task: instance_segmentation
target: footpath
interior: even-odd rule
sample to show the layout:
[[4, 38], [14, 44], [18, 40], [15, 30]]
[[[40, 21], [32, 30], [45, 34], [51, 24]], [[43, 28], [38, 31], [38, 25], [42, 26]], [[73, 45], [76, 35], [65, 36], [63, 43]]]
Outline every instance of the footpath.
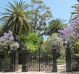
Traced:
[[18, 70], [20, 71], [14, 72], [0, 72], [0, 74], [79, 74], [79, 72], [68, 72], [70, 73], [66, 72], [66, 65], [65, 64], [63, 65], [59, 65], [57, 66], [58, 70], [59, 71], [55, 73], [53, 72], [49, 73], [45, 72], [33, 72], [35, 71], [31, 72], [33, 71], [29, 72], [21, 72], [21, 69]]

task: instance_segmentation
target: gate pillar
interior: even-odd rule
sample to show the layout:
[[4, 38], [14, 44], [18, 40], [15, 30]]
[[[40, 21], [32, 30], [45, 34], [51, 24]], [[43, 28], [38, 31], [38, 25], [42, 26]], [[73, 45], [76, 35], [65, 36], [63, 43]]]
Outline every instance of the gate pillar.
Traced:
[[22, 53], [23, 51], [23, 61], [22, 68], [22, 72], [27, 72], [28, 71], [27, 68], [27, 60], [28, 56], [27, 58], [28, 52], [27, 54], [27, 49], [23, 48]]
[[0, 59], [0, 71], [2, 71], [2, 59]]
[[56, 55], [57, 51], [57, 47], [54, 43], [52, 51], [53, 57], [53, 61], [52, 72], [57, 72], [57, 53]]
[[71, 44], [67, 43], [66, 52], [66, 70], [67, 72], [71, 72], [72, 71], [71, 68], [71, 50], [70, 45]]

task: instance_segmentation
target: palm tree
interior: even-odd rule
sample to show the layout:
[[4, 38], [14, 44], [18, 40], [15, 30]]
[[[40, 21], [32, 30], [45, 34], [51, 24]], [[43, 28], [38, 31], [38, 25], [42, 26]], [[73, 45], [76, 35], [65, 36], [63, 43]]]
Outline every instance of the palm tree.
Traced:
[[79, 3], [79, 0], [77, 0], [78, 1]]
[[71, 7], [75, 10], [72, 12], [71, 13], [71, 17], [70, 21], [71, 21], [75, 19], [79, 16], [79, 4], [75, 4], [75, 5]]
[[28, 5], [24, 4], [26, 3], [22, 1], [18, 2], [16, 1], [13, 3], [9, 2], [8, 4], [8, 8], [6, 8], [6, 11], [2, 14], [1, 21], [5, 21], [5, 24], [3, 29], [4, 31], [9, 30], [10, 30], [14, 33], [12, 34], [18, 35], [22, 33], [28, 33], [29, 29], [28, 19], [29, 19], [28, 15], [26, 11]]
[[51, 33], [58, 33], [58, 30], [60, 30], [66, 27], [67, 25], [63, 23], [60, 19], [55, 19], [53, 21], [52, 19], [49, 23], [48, 30], [47, 32], [49, 33], [46, 34], [51, 35], [53, 34]]

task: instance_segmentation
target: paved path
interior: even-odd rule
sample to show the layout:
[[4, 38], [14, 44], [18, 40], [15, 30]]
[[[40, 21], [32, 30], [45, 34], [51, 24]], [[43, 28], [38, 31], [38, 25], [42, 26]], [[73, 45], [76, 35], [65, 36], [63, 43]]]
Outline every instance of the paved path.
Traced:
[[58, 73], [60, 72], [55, 73], [51, 73], [39, 72], [1, 72], [0, 74], [79, 74], [79, 72], [75, 72], [67, 73]]
[[18, 70], [20, 71], [14, 72], [0, 72], [0, 74], [79, 74], [79, 72], [75, 72], [67, 73], [66, 70], [66, 65], [65, 64], [63, 65], [58, 65], [57, 69], [58, 67], [58, 72], [57, 73], [53, 73], [41, 72], [21, 72], [21, 69]]
[[[66, 72], [66, 65], [64, 64], [62, 65], [58, 65], [57, 67], [58, 71], [57, 69], [58, 73], [65, 72]], [[17, 72], [21, 72], [21, 70], [22, 66], [19, 66], [19, 68]]]
[[58, 70], [58, 72], [62, 73], [60, 72], [66, 72], [66, 64], [62, 64], [64, 65], [59, 65], [57, 66]]

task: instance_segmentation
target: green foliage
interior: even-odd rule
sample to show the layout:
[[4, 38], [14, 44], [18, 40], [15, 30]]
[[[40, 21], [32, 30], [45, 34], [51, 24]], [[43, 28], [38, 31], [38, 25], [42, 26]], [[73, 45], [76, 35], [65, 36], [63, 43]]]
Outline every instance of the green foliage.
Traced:
[[10, 30], [14, 33], [12, 34], [17, 34], [18, 35], [22, 33], [26, 33], [24, 34], [28, 33], [29, 29], [29, 26], [27, 22], [29, 18], [27, 12], [26, 13], [27, 6], [24, 1], [20, 0], [18, 3], [18, 1], [14, 1], [14, 3], [9, 2], [8, 5], [8, 7], [6, 7], [5, 11], [1, 17], [2, 18], [0, 18], [2, 23], [5, 23], [4, 28], [3, 30], [6, 31], [6, 30]]
[[20, 38], [25, 44], [25, 47], [27, 47], [27, 49], [33, 52], [34, 52], [40, 48], [41, 44], [41, 43], [43, 40], [43, 38], [36, 33], [34, 32], [32, 32], [27, 35], [29, 36], [21, 35]]
[[48, 29], [48, 33], [46, 34], [51, 35], [54, 33], [58, 33], [58, 29], [59, 30], [63, 29], [67, 27], [67, 24], [65, 23], [63, 23], [63, 21], [59, 19], [53, 19], [55, 20], [51, 20], [49, 23]]
[[73, 58], [76, 63], [77, 61], [77, 66], [79, 62], [79, 40], [78, 40], [74, 43], [73, 48]]
[[0, 26], [0, 36], [2, 34], [3, 30], [3, 26]]
[[1, 23], [5, 23], [3, 31], [4, 30], [5, 31], [9, 29], [10, 30], [16, 35], [17, 34], [18, 35], [23, 33], [26, 34], [31, 31], [31, 32], [34, 31], [34, 32], [38, 30], [40, 30], [37, 32], [42, 32], [40, 31], [45, 30], [45, 25], [46, 27], [47, 23], [51, 17], [52, 15], [49, 7], [46, 6], [42, 0], [30, 0], [30, 3], [26, 4], [24, 1], [20, 0], [21, 1], [14, 1], [14, 3], [9, 2], [8, 5], [8, 7], [6, 7], [5, 11], [1, 17], [0, 20], [1, 18]]
[[79, 4], [75, 4], [75, 5], [71, 7], [75, 10], [72, 12], [71, 13], [72, 17], [71, 17], [70, 21], [72, 21], [78, 17], [79, 15]]
[[27, 45], [27, 49], [31, 50], [30, 51], [30, 52], [34, 52], [38, 50], [39, 48], [39, 46], [37, 45], [35, 45], [31, 43], [27, 43], [26, 47]]
[[79, 40], [78, 40], [74, 43], [73, 48], [74, 46], [74, 53], [77, 54], [79, 53]]
[[[38, 51], [39, 48], [41, 48], [41, 43], [43, 40], [44, 39], [35, 32], [32, 32], [27, 35], [23, 34], [22, 33], [19, 37], [20, 41], [24, 43], [23, 45], [26, 47], [29, 53], [29, 54], [33, 54], [37, 51]], [[22, 51], [21, 50], [20, 48], [19, 53], [19, 58], [22, 60], [19, 60], [19, 63], [22, 63], [23, 55]]]
[[59, 46], [60, 47], [61, 46], [62, 48], [63, 42], [63, 41], [59, 36], [57, 33], [53, 33], [55, 34], [51, 34], [53, 35], [48, 39], [48, 43], [51, 50], [53, 44], [55, 44]]
[[40, 44], [42, 40], [42, 39], [37, 33], [31, 32], [33, 33], [29, 33], [29, 35], [27, 37], [27, 41], [26, 45], [29, 50], [34, 51], [38, 50], [39, 49], [41, 44]]
[[46, 29], [43, 27], [46, 26], [48, 21], [49, 21], [52, 15], [51, 12], [50, 8], [44, 4], [46, 3], [43, 2], [43, 0], [30, 0], [30, 7], [27, 9], [30, 10], [28, 15], [31, 16], [30, 21], [30, 22], [32, 26], [32, 31], [37, 31], [38, 29], [39, 32]]
[[57, 61], [58, 65], [65, 64], [66, 62], [66, 60], [64, 59], [58, 59]]
[[53, 47], [52, 48], [53, 44], [56, 44], [58, 47], [57, 46], [58, 50], [57, 49], [58, 53], [62, 54], [62, 56], [65, 56], [65, 52], [63, 44], [63, 40], [59, 37], [58, 33], [54, 33], [54, 35], [53, 33], [51, 37], [48, 37], [50, 38], [46, 41], [44, 41], [42, 47], [45, 52], [50, 52], [48, 53], [52, 54], [50, 53]]
[[27, 42], [35, 44], [39, 44], [41, 40], [41, 38], [37, 33], [33, 32], [31, 33], [29, 33], [27, 37]]
[[44, 41], [43, 40], [42, 48], [44, 52], [49, 52], [49, 49], [47, 48], [48, 44], [48, 40]]

